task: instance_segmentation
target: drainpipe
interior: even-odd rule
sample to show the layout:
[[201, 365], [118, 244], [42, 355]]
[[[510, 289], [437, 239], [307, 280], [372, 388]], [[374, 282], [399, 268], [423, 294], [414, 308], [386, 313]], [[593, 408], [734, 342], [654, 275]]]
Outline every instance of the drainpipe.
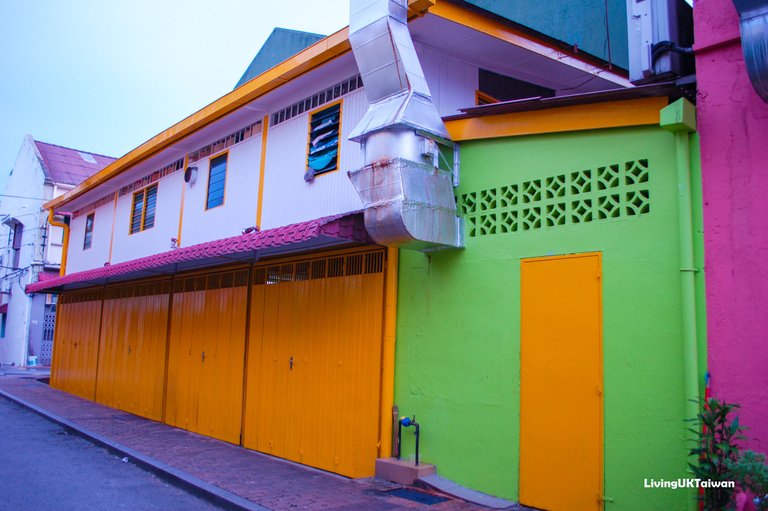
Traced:
[[64, 276], [66, 272], [67, 255], [68, 251], [69, 237], [69, 225], [65, 222], [59, 222], [54, 219], [54, 212], [53, 208], [49, 209], [48, 222], [50, 225], [63, 228], [64, 232], [63, 240], [62, 253], [60, 267], [60, 276]]
[[[678, 219], [681, 284], [683, 351], [683, 363], [686, 418], [695, 418], [699, 412], [698, 353], [698, 344], [696, 323], [695, 282], [695, 272], [692, 211], [690, 151], [690, 133], [696, 132], [696, 117], [695, 106], [685, 99], [680, 99], [660, 111], [660, 126], [675, 136], [676, 168], [678, 195]], [[686, 436], [691, 445], [695, 444], [698, 435], [686, 426]], [[698, 506], [694, 499], [690, 498], [688, 506], [689, 511], [695, 511]]]

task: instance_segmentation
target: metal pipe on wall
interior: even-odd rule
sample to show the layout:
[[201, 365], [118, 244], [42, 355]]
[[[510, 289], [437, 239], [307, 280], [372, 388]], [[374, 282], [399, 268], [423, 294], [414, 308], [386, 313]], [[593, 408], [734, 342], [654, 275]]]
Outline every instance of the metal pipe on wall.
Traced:
[[[683, 351], [683, 369], [685, 396], [686, 400], [685, 407], [686, 418], [695, 418], [699, 412], [698, 347], [696, 304], [696, 291], [692, 209], [693, 205], [691, 187], [690, 134], [696, 130], [695, 107], [685, 99], [681, 99], [661, 110], [661, 128], [673, 133], [675, 140], [676, 170], [678, 193], [678, 224], [682, 321]], [[685, 428], [688, 441], [695, 445], [697, 437], [686, 422]], [[690, 497], [688, 509], [694, 511], [697, 507], [696, 501]]]

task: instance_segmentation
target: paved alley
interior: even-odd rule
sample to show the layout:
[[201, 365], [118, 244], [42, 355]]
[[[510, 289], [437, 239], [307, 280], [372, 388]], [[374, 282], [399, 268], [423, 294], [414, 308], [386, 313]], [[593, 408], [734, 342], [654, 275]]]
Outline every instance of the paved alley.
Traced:
[[63, 428], [5, 399], [0, 399], [0, 459], [2, 463], [2, 476], [0, 480], [0, 509], [23, 509], [28, 511], [69, 510], [178, 510], [198, 510], [203, 511], [221, 509], [170, 484], [78, 436], [70, 434]]
[[[401, 509], [416, 509], [434, 511], [480, 511], [486, 508], [455, 499], [439, 499], [430, 505], [410, 499], [425, 494], [402, 492], [401, 486], [374, 479], [349, 479], [281, 460], [220, 441], [175, 428], [79, 398], [52, 388], [31, 376], [9, 375], [0, 377], [0, 393], [64, 420], [87, 433], [106, 439], [114, 445], [131, 450], [193, 480], [201, 481], [252, 504], [251, 509], [287, 510], [382, 511]], [[121, 502], [110, 485], [120, 488], [136, 488], [118, 477], [108, 484], [102, 485], [105, 491], [93, 492], [66, 483], [64, 478], [54, 484], [62, 492], [68, 488], [73, 506], [78, 499], [93, 498], [95, 504], [79, 502], [89, 509], [100, 509], [100, 502], [110, 509], [217, 509], [208, 503], [197, 500], [189, 503], [180, 500], [169, 506], [166, 500], [158, 508], [135, 503], [124, 508], [114, 507]], [[93, 453], [106, 459], [105, 463], [142, 471], [82, 439], [65, 434], [62, 428], [2, 400], [3, 416], [6, 408], [24, 416], [25, 421], [42, 422], [41, 435], [77, 442], [74, 452]], [[12, 444], [1, 449], [13, 452], [13, 458], [5, 454], [6, 463], [13, 465], [27, 457], [47, 458], [46, 447], [41, 447], [38, 439], [23, 433], [24, 425], [15, 426], [16, 419], [8, 415], [1, 427], [10, 431], [18, 430]], [[86, 484], [91, 477], [78, 468], [87, 463], [76, 456], [63, 456], [52, 470], [43, 464], [39, 469], [43, 472], [47, 470], [52, 478], [60, 478], [61, 473], [68, 472], [78, 484]], [[35, 485], [20, 484], [13, 497], [25, 505], [20, 508], [31, 509], [23, 499], [34, 489], [46, 485], [31, 467], [23, 479]], [[41, 495], [38, 509], [63, 509], [55, 494], [45, 497]], [[181, 499], [190, 496], [144, 472], [145, 479], [170, 490]], [[132, 498], [142, 498], [143, 493], [135, 491]], [[53, 503], [57, 506], [45, 507], [46, 503]]]

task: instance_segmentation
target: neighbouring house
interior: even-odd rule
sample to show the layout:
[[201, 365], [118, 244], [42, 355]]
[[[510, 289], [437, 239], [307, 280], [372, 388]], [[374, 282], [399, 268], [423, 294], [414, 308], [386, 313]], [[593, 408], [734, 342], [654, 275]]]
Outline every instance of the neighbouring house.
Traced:
[[[701, 198], [694, 107], [674, 81], [632, 88], [623, 70], [607, 61], [587, 21], [595, 14], [565, 17], [574, 41], [519, 26], [486, 1], [353, 1], [350, 26], [305, 48], [128, 153], [73, 190], [44, 204], [52, 213], [71, 215], [65, 236], [78, 241], [94, 225], [90, 250], [70, 241], [64, 276], [27, 286], [28, 293], [60, 293], [52, 386], [85, 398], [252, 449], [351, 477], [373, 476], [376, 460], [392, 455], [393, 406], [421, 423], [421, 459], [457, 483], [542, 509], [677, 509], [692, 494], [644, 490], [643, 479], [686, 477], [686, 422], [705, 367], [703, 327], [703, 287], [702, 257]], [[401, 451], [406, 460], [415, 455], [411, 434], [405, 434]]]
[[768, 282], [764, 262], [768, 256], [768, 217], [765, 198], [768, 193], [768, 95], [768, 61], [766, 54], [768, 20], [767, 1], [696, 0], [694, 7], [695, 48], [698, 82], [698, 120], [701, 137], [707, 282], [708, 362], [711, 375], [711, 391], [715, 397], [740, 404], [740, 422], [751, 429], [746, 432], [751, 448], [768, 453], [768, 407], [765, 402], [768, 388], [768, 323], [764, 320], [768, 309]]
[[64, 241], [62, 228], [48, 224], [48, 211], [41, 208], [44, 203], [63, 194], [110, 163], [114, 158], [63, 147], [34, 140], [31, 135], [26, 135], [0, 198], [0, 238], [3, 247], [0, 251], [0, 363], [8, 365], [27, 365], [29, 356], [37, 357], [37, 363], [49, 364], [51, 359], [57, 295], [45, 294], [27, 296], [24, 291], [25, 285], [59, 276]]
[[283, 61], [289, 58], [322, 39], [323, 35], [281, 28], [275, 28], [264, 43], [235, 86], [237, 88]]

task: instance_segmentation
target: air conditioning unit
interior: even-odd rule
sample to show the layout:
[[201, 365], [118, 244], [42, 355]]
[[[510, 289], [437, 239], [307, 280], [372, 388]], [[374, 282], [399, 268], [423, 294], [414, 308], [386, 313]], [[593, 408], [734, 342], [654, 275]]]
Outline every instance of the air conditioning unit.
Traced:
[[635, 85], [669, 80], [694, 73], [692, 46], [693, 42], [693, 18], [692, 7], [683, 0], [627, 0], [628, 43], [630, 79]]

